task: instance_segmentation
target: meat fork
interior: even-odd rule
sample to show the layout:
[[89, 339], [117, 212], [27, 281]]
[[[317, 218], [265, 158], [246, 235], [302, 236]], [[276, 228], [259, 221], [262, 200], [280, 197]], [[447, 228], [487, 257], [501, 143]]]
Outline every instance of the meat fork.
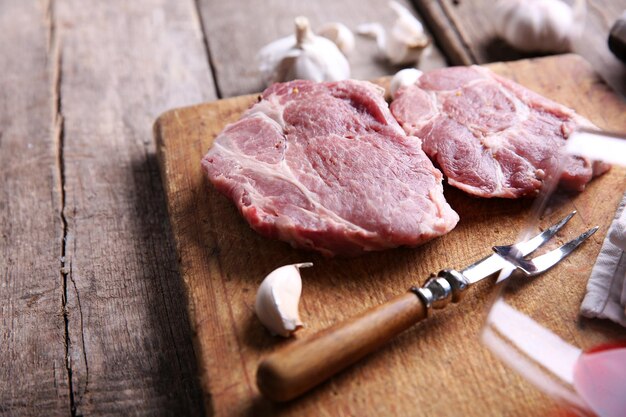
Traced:
[[467, 289], [477, 282], [490, 276], [505, 267], [513, 266], [528, 276], [535, 276], [551, 268], [571, 253], [599, 228], [594, 227], [559, 248], [530, 260], [524, 258], [548, 241], [575, 215], [574, 211], [563, 219], [529, 240], [512, 245], [493, 247], [495, 253], [461, 270], [445, 269], [427, 280], [422, 287], [411, 287], [409, 291], [342, 323], [322, 331], [312, 337], [295, 342], [271, 354], [260, 363], [257, 372], [257, 384], [262, 394], [273, 401], [288, 401], [300, 395], [378, 348], [394, 336], [427, 317], [431, 309], [442, 309], [451, 302], [455, 303], [461, 300]]

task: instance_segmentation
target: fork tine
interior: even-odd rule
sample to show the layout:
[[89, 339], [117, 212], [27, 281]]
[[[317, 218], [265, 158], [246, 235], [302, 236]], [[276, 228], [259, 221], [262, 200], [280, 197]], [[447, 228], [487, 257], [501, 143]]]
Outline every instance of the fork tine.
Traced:
[[574, 239], [558, 248], [529, 260], [519, 256], [519, 252], [512, 248], [500, 247], [493, 247], [494, 251], [523, 272], [529, 276], [534, 276], [543, 273], [558, 263], [570, 254], [581, 244], [598, 230], [598, 225], [583, 233]]
[[[495, 252], [513, 250], [517, 257], [527, 256], [548, 241], [578, 212], [574, 210], [565, 217], [555, 224], [544, 230], [544, 231], [530, 239], [513, 245], [495, 246], [493, 247]], [[494, 249], [499, 248], [498, 250]]]
[[596, 226], [581, 234], [581, 235], [565, 244], [559, 248], [540, 256], [536, 257], [532, 261], [536, 268], [536, 272], [533, 274], [538, 274], [547, 270], [562, 260], [570, 254], [581, 244], [598, 230], [598, 226]]
[[[518, 257], [521, 258], [533, 252], [549, 240], [576, 214], [576, 209], [558, 222], [537, 235], [526, 241], [518, 243], [513, 245], [499, 246], [502, 250], [509, 251], [516, 251]], [[503, 260], [503, 256], [499, 256], [493, 254], [477, 261], [460, 272], [468, 279], [471, 284], [479, 281], [486, 276], [490, 275], [502, 269], [507, 263]]]
[[541, 246], [555, 235], [577, 212], [576, 209], [570, 213], [564, 218], [557, 223], [551, 226], [538, 235], [532, 238], [527, 241], [519, 243], [514, 245], [524, 256], [528, 255]]

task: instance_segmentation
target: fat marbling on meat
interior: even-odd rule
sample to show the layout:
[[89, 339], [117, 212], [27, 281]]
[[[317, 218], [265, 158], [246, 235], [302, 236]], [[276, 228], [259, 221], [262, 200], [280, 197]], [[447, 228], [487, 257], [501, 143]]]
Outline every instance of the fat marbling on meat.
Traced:
[[316, 83], [308, 81], [295, 81], [273, 85], [264, 92], [259, 101], [244, 113], [240, 120], [227, 126], [217, 137], [201, 163], [212, 185], [232, 200], [252, 228], [264, 236], [281, 239], [296, 247], [314, 250], [327, 256], [349, 255], [401, 246], [415, 246], [449, 232], [460, 219], [444, 199], [441, 174], [422, 151], [420, 140], [405, 133], [390, 113], [382, 88], [368, 82], [349, 80], [331, 83]]
[[[594, 128], [593, 124], [571, 110], [485, 68], [473, 66], [444, 68], [422, 74], [414, 83], [399, 88], [391, 105], [391, 111], [407, 133], [422, 138], [424, 151], [442, 170], [450, 184], [475, 196], [513, 198], [536, 195], [545, 180], [558, 166], [559, 150], [573, 131], [579, 127]], [[578, 157], [568, 156], [560, 177], [562, 187], [581, 192], [591, 178], [606, 171], [609, 165]]]

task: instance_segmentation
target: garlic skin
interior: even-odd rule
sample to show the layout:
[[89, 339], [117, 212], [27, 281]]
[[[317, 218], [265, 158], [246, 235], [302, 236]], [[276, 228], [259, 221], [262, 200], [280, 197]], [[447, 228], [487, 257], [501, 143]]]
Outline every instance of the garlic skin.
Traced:
[[350, 68], [347, 59], [339, 49], [331, 40], [314, 34], [306, 17], [300, 16], [295, 19], [295, 26], [296, 34], [275, 41], [263, 47], [257, 55], [257, 59], [262, 77], [266, 85], [276, 82], [282, 82], [297, 79], [313, 80], [317, 82], [328, 81], [337, 81], [350, 78]]
[[575, 0], [573, 7], [561, 0], [498, 0], [494, 9], [495, 32], [510, 45], [523, 52], [565, 52], [571, 50], [573, 42], [582, 35], [586, 11], [586, 0]]
[[408, 9], [395, 1], [390, 1], [389, 5], [396, 14], [397, 17], [388, 34], [380, 23], [367, 23], [358, 26], [357, 31], [359, 34], [372, 37], [376, 39], [379, 52], [392, 64], [397, 65], [404, 65], [417, 63], [425, 49], [429, 46], [430, 40], [425, 33], [424, 28], [420, 21], [415, 18]]
[[355, 40], [354, 35], [350, 29], [342, 23], [337, 22], [333, 22], [322, 25], [317, 31], [318, 35], [326, 38], [332, 41], [345, 56], [349, 54], [355, 49]]
[[302, 284], [299, 269], [312, 266], [311, 262], [288, 265], [278, 268], [265, 277], [257, 292], [255, 303], [255, 313], [263, 325], [274, 335], [279, 335], [285, 337], [290, 337], [295, 331], [304, 326], [299, 316], [298, 307], [302, 288]]
[[396, 93], [398, 89], [405, 86], [412, 85], [420, 78], [423, 72], [417, 69], [413, 68], [408, 68], [399, 71], [395, 74], [390, 83], [390, 87], [391, 97], [394, 98]]

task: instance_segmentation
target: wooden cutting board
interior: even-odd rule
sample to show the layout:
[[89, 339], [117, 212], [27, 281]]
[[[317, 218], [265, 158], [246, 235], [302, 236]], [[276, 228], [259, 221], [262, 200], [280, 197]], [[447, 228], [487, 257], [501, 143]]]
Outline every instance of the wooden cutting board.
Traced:
[[[414, 327], [377, 352], [301, 398], [287, 404], [275, 405], [260, 397], [255, 384], [255, 371], [261, 356], [289, 342], [269, 335], [252, 312], [257, 288], [263, 278], [277, 266], [311, 260], [316, 267], [303, 270], [303, 294], [300, 308], [306, 328], [296, 335], [300, 339], [389, 298], [426, 279], [430, 273], [446, 267], [460, 268], [489, 253], [491, 245], [513, 243], [524, 223], [532, 201], [487, 200], [472, 198], [447, 186], [445, 196], [462, 219], [454, 231], [419, 248], [390, 250], [351, 259], [326, 259], [259, 236], [242, 219], [233, 205], [212, 188], [201, 172], [200, 161], [217, 134], [256, 100], [256, 96], [245, 96], [169, 111], [156, 120], [154, 131], [173, 233], [180, 261], [180, 273], [186, 288], [189, 315], [194, 331], [196, 353], [208, 415], [329, 415], [382, 416], [386, 415], [491, 416], [560, 415], [557, 405], [498, 361], [478, 340], [493, 291], [493, 281], [480, 283], [462, 303], [447, 308]], [[571, 342], [583, 347], [611, 338], [626, 337], [626, 332], [617, 325], [579, 318], [578, 311], [586, 281], [626, 184], [624, 169], [615, 169], [595, 180], [571, 204], [580, 211], [568, 227], [570, 234], [599, 223], [600, 231], [574, 255], [540, 279], [546, 291], [551, 291], [549, 304], [536, 290], [528, 301], [530, 307], [542, 313], [556, 330]], [[492, 65], [487, 67], [575, 110], [606, 130], [626, 131], [626, 104], [598, 78], [587, 62], [574, 54]]]

